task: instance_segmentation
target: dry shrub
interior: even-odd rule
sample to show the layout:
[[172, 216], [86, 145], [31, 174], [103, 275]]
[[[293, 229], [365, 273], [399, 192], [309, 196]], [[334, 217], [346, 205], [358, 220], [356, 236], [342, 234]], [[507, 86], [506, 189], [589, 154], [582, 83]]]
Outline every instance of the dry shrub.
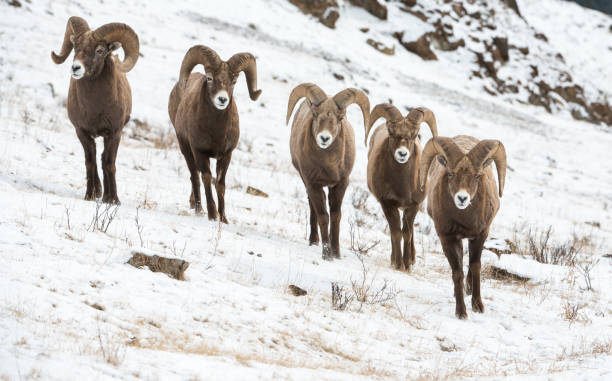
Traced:
[[579, 237], [575, 235], [565, 242], [557, 243], [550, 240], [554, 229], [550, 226], [544, 230], [530, 229], [523, 235], [517, 231], [514, 232], [514, 238], [509, 244], [512, 251], [525, 257], [531, 257], [538, 262], [546, 264], [572, 266], [576, 265], [580, 255], [591, 242], [590, 237]]

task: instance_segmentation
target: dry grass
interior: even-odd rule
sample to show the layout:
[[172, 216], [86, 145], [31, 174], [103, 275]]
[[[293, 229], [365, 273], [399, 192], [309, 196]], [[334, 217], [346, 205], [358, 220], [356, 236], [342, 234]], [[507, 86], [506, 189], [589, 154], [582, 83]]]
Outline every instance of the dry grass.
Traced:
[[590, 237], [579, 237], [574, 235], [565, 242], [555, 242], [551, 239], [553, 232], [552, 226], [542, 230], [534, 229], [530, 228], [526, 231], [522, 232], [515, 230], [513, 240], [508, 242], [512, 251], [525, 257], [531, 257], [538, 262], [546, 264], [574, 266], [577, 262], [580, 255], [587, 246], [591, 245], [591, 241]]

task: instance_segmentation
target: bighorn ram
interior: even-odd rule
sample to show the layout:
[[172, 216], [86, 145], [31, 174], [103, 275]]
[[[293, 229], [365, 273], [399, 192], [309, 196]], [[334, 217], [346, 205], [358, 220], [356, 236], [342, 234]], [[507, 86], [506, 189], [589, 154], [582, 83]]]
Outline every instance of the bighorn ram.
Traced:
[[[290, 139], [290, 150], [293, 164], [300, 175], [307, 191], [310, 209], [310, 245], [317, 244], [319, 240], [317, 223], [321, 234], [323, 259], [328, 260], [340, 258], [339, 237], [341, 214], [341, 206], [355, 159], [355, 143], [354, 132], [346, 117], [346, 108], [354, 103], [360, 106], [363, 115], [364, 125], [368, 125], [370, 105], [367, 96], [359, 90], [352, 88], [346, 89], [329, 98], [316, 84], [305, 83], [294, 88], [289, 98], [286, 123], [288, 123], [297, 101], [305, 97], [294, 118]], [[326, 205], [326, 199], [323, 187], [328, 187], [331, 224]]]
[[[190, 172], [192, 188], [190, 205], [198, 214], [202, 212], [199, 173], [201, 172], [205, 190], [208, 218], [215, 221], [219, 215], [221, 222], [228, 223], [225, 213], [224, 195], [225, 191], [225, 179], [233, 151], [238, 143], [240, 131], [238, 111], [232, 93], [240, 72], [244, 72], [251, 100], [256, 100], [262, 92], [257, 89], [257, 74], [255, 57], [249, 53], [237, 53], [227, 61], [222, 61], [214, 50], [202, 45], [196, 45], [189, 49], [182, 62], [179, 79], [170, 93], [168, 107], [169, 115], [175, 129], [181, 151], [185, 159]], [[216, 180], [215, 185], [219, 206], [218, 213], [212, 194], [211, 184], [212, 178], [209, 159], [216, 158]], [[199, 73], [190, 73], [197, 64], [203, 64], [206, 76]]]
[[[457, 136], [453, 138], [441, 137], [434, 137], [426, 144], [421, 162], [420, 185], [423, 190], [429, 171], [429, 188], [427, 192], [428, 200], [427, 211], [433, 220], [446, 257], [451, 267], [456, 303], [456, 316], [461, 319], [467, 318], [463, 289], [463, 252], [462, 239], [467, 238], [469, 242], [469, 268], [466, 280], [467, 294], [472, 293], [472, 311], [483, 313], [484, 309], [480, 293], [480, 283], [481, 253], [492, 222], [499, 208], [500, 201], [504, 188], [506, 169], [506, 153], [503, 144], [496, 140], [479, 140], [469, 136]], [[499, 185], [498, 191], [490, 166], [493, 161], [496, 166]], [[438, 159], [430, 170], [434, 158]]]
[[[119, 204], [115, 176], [116, 171], [115, 162], [123, 127], [129, 120], [131, 112], [131, 90], [125, 74], [133, 68], [139, 56], [139, 41], [137, 35], [128, 25], [121, 23], [112, 23], [106, 24], [92, 31], [84, 19], [73, 16], [68, 21], [60, 54], [50, 53], [55, 64], [63, 63], [74, 48], [75, 54], [71, 69], [71, 77], [67, 103], [68, 116], [75, 128], [78, 137], [84, 149], [87, 180], [85, 200], [93, 200], [101, 196], [102, 191], [97, 169], [95, 137], [104, 136], [104, 150], [102, 156], [102, 163], [104, 186], [103, 202]], [[122, 47], [125, 53], [125, 58], [122, 63], [112, 52]]]
[[[370, 122], [365, 134], [365, 140], [366, 146], [370, 130], [376, 121], [382, 117], [387, 122], [377, 127], [371, 138], [368, 156], [367, 179], [368, 188], [379, 202], [385, 215], [390, 229], [392, 249], [391, 256], [391, 264], [397, 269], [404, 269], [409, 271], [416, 260], [416, 253], [413, 234], [413, 225], [415, 217], [425, 197], [425, 191], [421, 190], [418, 183], [422, 149], [420, 143], [419, 132], [422, 121], [427, 123], [434, 137], [438, 136], [435, 115], [427, 108], [418, 108], [412, 109], [405, 118], [396, 107], [390, 104], [379, 104], [371, 111]], [[404, 210], [401, 222], [398, 209]], [[401, 245], [403, 237], [403, 255]]]

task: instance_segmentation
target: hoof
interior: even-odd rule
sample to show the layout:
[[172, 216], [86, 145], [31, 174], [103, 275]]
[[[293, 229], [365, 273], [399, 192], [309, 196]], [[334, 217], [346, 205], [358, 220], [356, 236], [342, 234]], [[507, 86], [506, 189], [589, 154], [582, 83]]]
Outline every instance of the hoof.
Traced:
[[115, 205], [119, 205], [121, 204], [120, 200], [116, 197], [103, 197], [102, 202], [108, 204]]
[[479, 298], [477, 299], [472, 299], [472, 310], [477, 313], [484, 313], [485, 308], [484, 307], [482, 300]]
[[458, 311], [457, 310], [455, 314], [458, 319], [463, 320], [467, 319], [467, 313], [464, 311], [460, 312]]
[[312, 237], [314, 236], [310, 236], [309, 239], [309, 246], [318, 245], [319, 245], [319, 238], [318, 236]]
[[220, 216], [220, 221], [225, 224], [229, 224], [229, 222], [225, 215], [221, 215], [223, 216]]

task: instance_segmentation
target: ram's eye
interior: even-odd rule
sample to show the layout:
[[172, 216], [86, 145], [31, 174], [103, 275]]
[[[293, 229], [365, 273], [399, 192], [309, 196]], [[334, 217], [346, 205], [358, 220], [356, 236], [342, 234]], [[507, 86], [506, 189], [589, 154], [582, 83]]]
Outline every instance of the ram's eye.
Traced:
[[212, 82], [213, 81], [213, 77], [211, 76], [206, 76], [206, 78], [208, 82]]
[[96, 54], [101, 55], [105, 52], [105, 50], [101, 48], [100, 48], [96, 50]]
[[454, 177], [454, 173], [450, 172], [448, 172], [448, 176], [449, 178], [453, 178]]
[[478, 180], [479, 179], [482, 177], [482, 174], [476, 174], [475, 178]]
[[232, 85], [235, 85], [237, 83], [237, 79], [235, 77], [232, 81]]

